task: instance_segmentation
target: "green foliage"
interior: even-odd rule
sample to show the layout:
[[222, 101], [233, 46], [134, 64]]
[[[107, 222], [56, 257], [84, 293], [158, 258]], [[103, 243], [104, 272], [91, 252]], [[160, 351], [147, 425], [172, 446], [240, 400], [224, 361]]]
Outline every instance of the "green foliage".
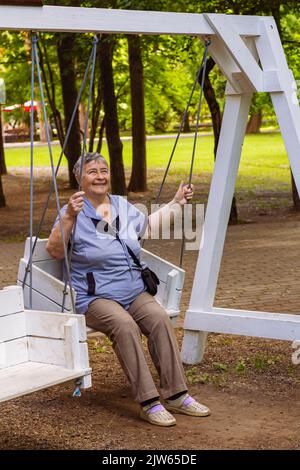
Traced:
[[228, 370], [228, 365], [223, 363], [214, 362], [213, 365], [214, 369], [220, 372], [223, 372]]
[[277, 363], [282, 359], [278, 356], [269, 356], [262, 354], [258, 354], [258, 355], [254, 357], [253, 361], [254, 365], [255, 368], [260, 371], [263, 371], [271, 366], [273, 366]]
[[245, 363], [244, 359], [240, 358], [235, 367], [235, 371], [240, 373], [245, 371], [246, 367], [246, 363]]
[[194, 384], [199, 383], [206, 384], [210, 381], [210, 377], [208, 373], [200, 373], [199, 374], [198, 369], [195, 365], [194, 367], [189, 367], [186, 372], [186, 376], [188, 381], [190, 384]]

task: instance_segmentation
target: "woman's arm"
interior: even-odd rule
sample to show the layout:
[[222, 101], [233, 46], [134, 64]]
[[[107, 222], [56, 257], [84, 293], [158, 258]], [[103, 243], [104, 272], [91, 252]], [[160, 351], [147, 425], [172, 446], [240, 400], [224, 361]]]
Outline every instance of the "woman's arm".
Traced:
[[[83, 208], [84, 202], [83, 198], [84, 192], [80, 191], [72, 195], [68, 203], [67, 208], [64, 214], [62, 214], [61, 219], [62, 224], [64, 233], [64, 240], [67, 247], [74, 226], [75, 222], [77, 216]], [[49, 237], [46, 247], [47, 250], [52, 257], [56, 259], [64, 259], [64, 247], [61, 230], [59, 221], [52, 231]]]
[[148, 220], [148, 224], [147, 229], [145, 234], [145, 238], [151, 238], [151, 233], [159, 233], [159, 229], [161, 228], [163, 219], [168, 218], [172, 224], [176, 216], [181, 216], [182, 212], [182, 208], [188, 201], [192, 199], [193, 195], [193, 185], [184, 185], [182, 181], [173, 199], [167, 204], [160, 208], [160, 209], [149, 215]]

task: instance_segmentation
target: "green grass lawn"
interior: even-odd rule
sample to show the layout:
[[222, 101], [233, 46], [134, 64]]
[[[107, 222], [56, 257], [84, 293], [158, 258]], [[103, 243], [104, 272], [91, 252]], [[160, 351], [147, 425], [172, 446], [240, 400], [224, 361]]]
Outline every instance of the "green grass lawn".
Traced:
[[[264, 134], [260, 135], [250, 135], [246, 137], [243, 149], [237, 187], [249, 190], [287, 190], [290, 186], [290, 176], [289, 165], [283, 142], [280, 134]], [[147, 140], [148, 169], [161, 169], [162, 174], [167, 163], [175, 140], [171, 139]], [[194, 169], [194, 174], [211, 173], [213, 169], [213, 136], [199, 136], [198, 141]], [[174, 175], [188, 175], [193, 143], [193, 137], [189, 138], [182, 138], [178, 145], [171, 167], [170, 173]], [[5, 150], [7, 167], [24, 167], [29, 166], [29, 148], [17, 148]], [[49, 166], [49, 155], [46, 147], [35, 147], [35, 166]], [[131, 165], [131, 142], [124, 142], [124, 164], [128, 169]], [[57, 161], [60, 151], [60, 146], [53, 146], [54, 161]], [[104, 145], [102, 153], [107, 158], [108, 153], [106, 144]], [[62, 165], [66, 166], [65, 158]]]

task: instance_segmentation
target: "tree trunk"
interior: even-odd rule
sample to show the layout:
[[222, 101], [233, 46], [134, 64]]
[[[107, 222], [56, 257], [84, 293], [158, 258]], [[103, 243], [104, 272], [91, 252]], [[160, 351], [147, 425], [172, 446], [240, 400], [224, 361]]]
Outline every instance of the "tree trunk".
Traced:
[[189, 133], [190, 131], [189, 113], [188, 111], [186, 114], [185, 122], [184, 123], [183, 132], [185, 133]]
[[[65, 128], [67, 131], [77, 98], [76, 75], [74, 55], [75, 34], [61, 33], [58, 41], [57, 48], [61, 79], [65, 121]], [[78, 184], [72, 171], [75, 164], [81, 154], [81, 140], [79, 118], [79, 114], [77, 109], [65, 153], [68, 161], [69, 179], [71, 189], [72, 188], [77, 188]]]
[[295, 210], [300, 211], [300, 201], [298, 193], [294, 179], [291, 169], [290, 171], [291, 177], [292, 195], [294, 207]]
[[[218, 146], [221, 129], [222, 121], [222, 117], [219, 105], [217, 100], [215, 94], [214, 90], [209, 78], [209, 74], [215, 64], [214, 60], [210, 57], [207, 62], [206, 72], [205, 76], [204, 85], [204, 95], [210, 110], [211, 115], [212, 119], [214, 136], [214, 158], [216, 159], [217, 150]], [[235, 195], [233, 197], [229, 220], [229, 224], [238, 224], [238, 214]], [[201, 73], [198, 81], [201, 83]]]
[[113, 193], [122, 195], [126, 194], [125, 174], [122, 153], [123, 146], [119, 134], [119, 127], [117, 109], [117, 103], [115, 94], [112, 63], [113, 55], [113, 46], [112, 37], [104, 34], [100, 44], [100, 52], [99, 56], [100, 62], [101, 80], [105, 118], [106, 134], [110, 158], [111, 176], [111, 185]]
[[[65, 136], [60, 112], [57, 107], [56, 102], [56, 86], [52, 69], [47, 51], [47, 47], [44, 42], [41, 36], [40, 41], [42, 44], [42, 48], [39, 42], [38, 45], [40, 62], [40, 66], [44, 82], [47, 98], [51, 109], [57, 132], [57, 136], [60, 143], [61, 147], [63, 147]], [[49, 79], [49, 81], [47, 76], [45, 67], [47, 67]]]
[[141, 51], [140, 38], [137, 36], [128, 36], [129, 65], [130, 75], [131, 101], [132, 125], [132, 150], [133, 154], [132, 159], [132, 169], [131, 176], [128, 188], [128, 191], [139, 192], [147, 191], [147, 177], [146, 154], [146, 132], [145, 117], [144, 94], [144, 80], [142, 56]]
[[259, 112], [251, 115], [249, 120], [247, 124], [246, 133], [247, 134], [256, 134], [260, 132], [260, 129], [262, 121], [262, 112], [260, 109]]
[[[82, 136], [84, 136], [85, 125], [86, 121], [87, 113], [87, 108], [85, 104], [86, 103], [80, 103], [79, 106], [79, 117], [80, 131]], [[89, 122], [87, 128], [87, 133], [86, 137], [88, 140], [89, 136]]]
[[2, 113], [1, 104], [0, 107], [0, 175], [3, 174], [7, 174], [7, 170], [5, 160], [4, 144], [3, 135], [2, 115]]
[[2, 182], [2, 177], [0, 173], [0, 208], [2, 208], [6, 206], [6, 202], [4, 194]]
[[[271, 8], [271, 13], [275, 20], [280, 38], [282, 42], [282, 31], [280, 17], [281, 19], [280, 8], [280, 2], [274, 2], [274, 3]], [[297, 190], [292, 172], [290, 168], [291, 176], [292, 196], [294, 208], [296, 211], [300, 211], [300, 198], [298, 193]]]
[[105, 126], [105, 115], [102, 120], [101, 125], [99, 131], [99, 138], [97, 146], [97, 152], [100, 153], [102, 153], [101, 152], [103, 141]]
[[1, 104], [0, 106], [0, 208], [2, 208], [6, 206], [6, 202], [3, 189], [2, 180], [2, 174], [7, 174], [5, 162], [4, 147], [2, 129], [2, 115]]
[[101, 81], [100, 77], [99, 77], [97, 89], [97, 96], [95, 96], [95, 85], [93, 88], [92, 110], [91, 126], [89, 144], [89, 152], [93, 152], [95, 139], [96, 137], [99, 120], [102, 102], [102, 98]]
[[46, 123], [44, 122], [43, 109], [42, 104], [39, 100], [37, 103], [37, 113], [39, 128], [39, 135], [40, 141], [44, 143], [47, 142], [46, 127]]

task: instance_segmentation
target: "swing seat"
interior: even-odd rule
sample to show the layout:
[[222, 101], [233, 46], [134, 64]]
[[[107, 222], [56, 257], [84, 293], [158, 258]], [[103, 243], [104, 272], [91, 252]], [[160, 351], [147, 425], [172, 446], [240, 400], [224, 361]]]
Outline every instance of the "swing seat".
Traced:
[[86, 339], [85, 319], [78, 315], [43, 311], [29, 310], [24, 309], [23, 294], [22, 288], [18, 286], [9, 286], [0, 291], [0, 402], [21, 396], [74, 379], [80, 379], [82, 389], [91, 387], [91, 370], [89, 366], [88, 351]]
[[[47, 239], [38, 239], [35, 248], [32, 261], [33, 265], [32, 274], [32, 307], [39, 310], [44, 310], [58, 312], [62, 311], [63, 292], [65, 285], [63, 281], [63, 264], [62, 260], [54, 260], [46, 250]], [[168, 314], [174, 327], [180, 311], [180, 303], [184, 280], [185, 271], [153, 254], [146, 250], [142, 249], [141, 259], [146, 262], [150, 269], [154, 270], [160, 280], [156, 297], [157, 301], [164, 307]], [[30, 239], [27, 238], [25, 245], [24, 257], [20, 259], [17, 285], [22, 285], [26, 267], [30, 256]], [[24, 302], [27, 309], [29, 305], [29, 291], [30, 279], [28, 273], [24, 289]], [[65, 300], [65, 312], [72, 312], [72, 306], [69, 286], [67, 286]], [[91, 328], [87, 328], [88, 333], [94, 332]], [[76, 298], [76, 294], [73, 289], [74, 299]]]

